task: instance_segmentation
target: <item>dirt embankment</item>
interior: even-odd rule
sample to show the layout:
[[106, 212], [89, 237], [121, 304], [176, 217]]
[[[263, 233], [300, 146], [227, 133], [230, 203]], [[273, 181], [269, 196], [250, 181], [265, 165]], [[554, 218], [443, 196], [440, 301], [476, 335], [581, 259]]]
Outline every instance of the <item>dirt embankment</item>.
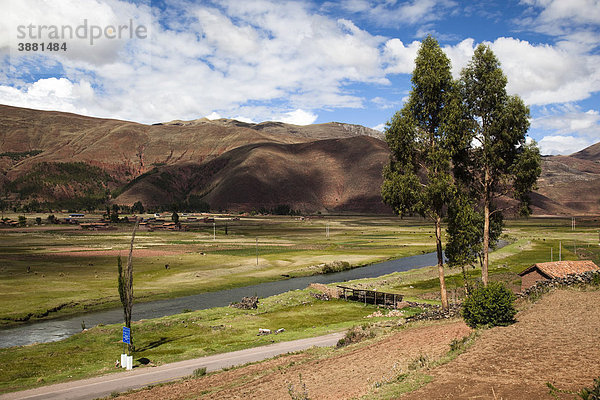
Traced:
[[[466, 352], [447, 364], [421, 372], [433, 376], [433, 381], [420, 389], [401, 397], [408, 399], [553, 399], [545, 383], [550, 382], [560, 389], [579, 390], [585, 386], [589, 387], [600, 374], [600, 314], [598, 310], [600, 291], [579, 292], [572, 290], [560, 290], [550, 294], [518, 314], [518, 322], [511, 326], [484, 330], [474, 344]], [[471, 331], [463, 322], [446, 321], [430, 325], [415, 325], [377, 342], [360, 348], [335, 351], [332, 356], [322, 359], [306, 353], [291, 355], [249, 366], [128, 395], [127, 399], [181, 399], [185, 398], [218, 399], [289, 399], [288, 384], [293, 384], [298, 390], [300, 373], [311, 399], [341, 399], [358, 398], [368, 393], [377, 383], [406, 372], [410, 363], [422, 355], [432, 361], [446, 353], [452, 340], [466, 336]]]
[[600, 314], [597, 309], [600, 302], [600, 291], [582, 292], [571, 290], [561, 290], [549, 294], [528, 309], [519, 313], [517, 323], [508, 327], [501, 327], [484, 331], [474, 345], [466, 352], [453, 361], [432, 371], [434, 381], [421, 389], [402, 397], [409, 399], [553, 399], [545, 383], [550, 382], [558, 388], [575, 391], [592, 386], [593, 380], [600, 375]]
[[434, 360], [447, 352], [451, 341], [469, 335], [470, 329], [464, 323], [455, 321], [428, 326], [417, 326], [403, 330], [385, 339], [364, 347], [351, 350], [339, 350], [329, 358], [306, 361], [310, 357], [306, 354], [286, 356], [265, 362], [208, 376], [201, 379], [187, 381], [129, 395], [127, 399], [185, 399], [189, 398], [212, 399], [289, 399], [288, 386], [291, 382], [298, 390], [300, 373], [311, 399], [343, 399], [359, 397], [367, 393], [375, 384], [407, 370], [409, 363], [422, 355]]

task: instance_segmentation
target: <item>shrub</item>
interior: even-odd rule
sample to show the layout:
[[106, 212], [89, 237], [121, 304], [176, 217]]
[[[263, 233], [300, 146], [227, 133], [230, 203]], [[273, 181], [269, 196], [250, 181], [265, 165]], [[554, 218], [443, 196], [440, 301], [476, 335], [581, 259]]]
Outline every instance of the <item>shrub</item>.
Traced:
[[492, 282], [486, 287], [482, 287], [476, 288], [464, 302], [462, 312], [464, 320], [470, 327], [474, 328], [478, 326], [505, 326], [514, 322], [514, 318], [516, 311], [513, 304], [515, 297], [513, 293], [502, 284], [498, 282]]
[[586, 400], [599, 400], [600, 398], [600, 377], [596, 379], [595, 378], [593, 387], [589, 388], [584, 388], [579, 392], [577, 394], [581, 399]]
[[375, 332], [369, 329], [369, 324], [365, 324], [360, 327], [353, 327], [348, 330], [343, 338], [340, 339], [335, 347], [339, 348], [355, 343], [361, 342], [361, 341], [366, 339], [375, 337]]
[[207, 370], [206, 367], [201, 367], [203, 368], [198, 368], [194, 370], [193, 375], [196, 378], [201, 377], [205, 375], [206, 375]]

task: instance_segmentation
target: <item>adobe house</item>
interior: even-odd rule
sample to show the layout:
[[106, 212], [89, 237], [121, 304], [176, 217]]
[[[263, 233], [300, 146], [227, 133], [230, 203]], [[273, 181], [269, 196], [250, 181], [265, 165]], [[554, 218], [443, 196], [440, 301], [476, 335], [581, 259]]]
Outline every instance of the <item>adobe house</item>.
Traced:
[[589, 260], [584, 260], [582, 261], [562, 261], [538, 263], [529, 267], [519, 274], [522, 278], [521, 291], [523, 291], [539, 281], [548, 280], [555, 278], [562, 278], [572, 274], [579, 274], [600, 269], [595, 263]]

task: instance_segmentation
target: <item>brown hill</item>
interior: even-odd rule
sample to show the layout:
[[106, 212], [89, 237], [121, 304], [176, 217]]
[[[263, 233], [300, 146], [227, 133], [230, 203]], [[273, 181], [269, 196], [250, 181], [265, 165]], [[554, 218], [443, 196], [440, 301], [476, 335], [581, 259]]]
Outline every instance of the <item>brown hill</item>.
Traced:
[[119, 204], [130, 204], [138, 200], [150, 205], [178, 202], [195, 194], [217, 209], [250, 210], [264, 207], [268, 209], [281, 205], [289, 205], [292, 209], [314, 211], [319, 210], [369, 212], [390, 212], [382, 203], [379, 193], [382, 181], [382, 167], [389, 157], [386, 143], [372, 137], [361, 136], [341, 139], [331, 139], [295, 144], [280, 144], [268, 143], [243, 146], [227, 152], [213, 160], [202, 164], [192, 163], [157, 168], [133, 181], [117, 199]]
[[542, 174], [538, 182], [538, 190], [532, 195], [532, 201], [534, 208], [534, 212], [538, 214], [565, 215], [596, 214], [600, 213], [600, 159], [594, 159], [594, 148], [600, 149], [599, 143], [570, 156], [553, 156], [543, 157], [542, 164]]
[[[120, 195], [115, 201], [120, 204], [130, 204], [138, 200], [149, 205], [170, 204], [184, 201], [197, 194], [216, 208], [249, 209], [285, 204], [301, 209], [331, 209], [381, 212], [388, 211], [381, 203], [379, 192], [381, 181], [381, 167], [387, 158], [387, 150], [378, 131], [356, 125], [335, 123], [300, 126], [274, 122], [251, 124], [229, 119], [180, 121], [147, 125], [117, 120], [94, 118], [59, 112], [33, 110], [0, 105], [0, 186], [18, 193], [23, 201], [37, 200], [48, 201], [57, 200], [49, 193], [70, 193], [73, 197], [90, 192], [89, 185], [70, 184], [63, 171], [76, 169], [87, 183], [97, 170], [81, 171], [77, 162], [86, 163], [109, 174], [112, 179], [102, 179], [102, 188], [92, 194], [97, 198], [106, 187]], [[44, 165], [53, 175], [45, 175], [37, 165]], [[66, 162], [75, 164], [64, 167], [53, 165]], [[37, 183], [43, 190], [31, 190]]]
[[575, 153], [570, 156], [572, 157], [585, 160], [596, 161], [600, 161], [600, 142], [599, 142], [585, 149]]
[[[298, 126], [278, 122], [248, 123], [227, 119], [213, 120], [174, 121], [151, 125], [58, 112], [34, 110], [0, 105], [0, 194], [10, 192], [9, 198], [26, 203], [32, 200], [47, 201], [82, 196], [102, 201], [108, 189], [114, 194], [112, 201], [122, 204], [131, 204], [140, 199], [145, 205], [165, 205], [199, 199], [209, 203], [215, 209], [255, 209], [285, 204], [295, 209], [376, 212], [390, 212], [380, 199], [381, 171], [388, 159], [388, 150], [379, 132], [362, 126], [338, 123]], [[568, 215], [600, 213], [600, 143], [572, 155], [543, 157], [542, 172], [537, 191], [531, 195], [535, 214]]]

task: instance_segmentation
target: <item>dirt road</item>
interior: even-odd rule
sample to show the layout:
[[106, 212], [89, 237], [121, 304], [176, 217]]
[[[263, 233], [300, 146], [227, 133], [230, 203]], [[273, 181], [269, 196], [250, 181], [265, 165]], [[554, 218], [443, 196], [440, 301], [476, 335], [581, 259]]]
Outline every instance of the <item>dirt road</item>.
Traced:
[[339, 332], [318, 337], [278, 343], [266, 346], [183, 361], [151, 368], [141, 368], [130, 371], [77, 381], [69, 382], [18, 392], [1, 395], [0, 400], [25, 399], [59, 399], [63, 400], [92, 399], [109, 396], [114, 392], [121, 392], [163, 382], [175, 380], [192, 374], [196, 368], [206, 367], [209, 372], [236, 365], [263, 360], [277, 355], [306, 349], [315, 346], [322, 347], [335, 345], [344, 334]]

